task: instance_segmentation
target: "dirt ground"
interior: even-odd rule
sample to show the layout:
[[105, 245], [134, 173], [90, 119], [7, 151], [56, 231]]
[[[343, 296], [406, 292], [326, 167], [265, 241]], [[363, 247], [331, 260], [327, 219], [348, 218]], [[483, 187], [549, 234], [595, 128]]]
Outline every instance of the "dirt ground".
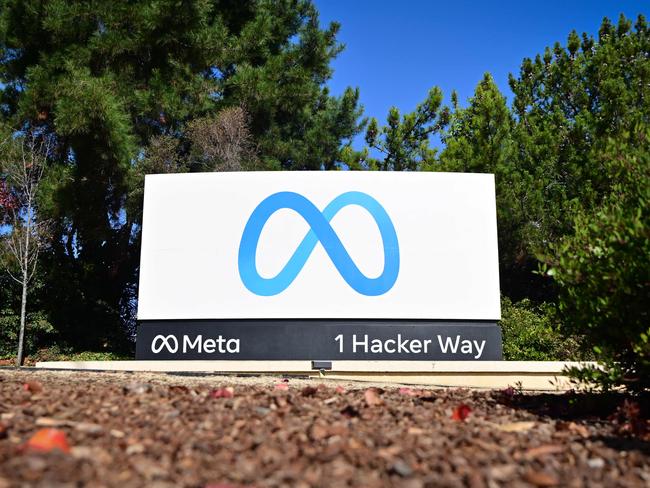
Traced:
[[[359, 486], [448, 487], [589, 487], [650, 487], [650, 439], [645, 402], [616, 396], [527, 394], [513, 390], [491, 391], [432, 389], [274, 377], [186, 376], [160, 374], [64, 372], [0, 369], [0, 487], [17, 486], [170, 487], [177, 486], [221, 488], [278, 486], [317, 487]], [[49, 450], [36, 440], [43, 437], [42, 429], [54, 429], [60, 448]]]

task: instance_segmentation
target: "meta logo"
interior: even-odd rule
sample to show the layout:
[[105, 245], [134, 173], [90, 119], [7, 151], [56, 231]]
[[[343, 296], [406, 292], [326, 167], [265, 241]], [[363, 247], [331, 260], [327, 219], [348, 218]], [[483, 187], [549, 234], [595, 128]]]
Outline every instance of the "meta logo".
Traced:
[[151, 346], [151, 351], [156, 354], [162, 351], [163, 347], [170, 353], [177, 353], [179, 346], [178, 339], [173, 335], [156, 335], [152, 341]]
[[229, 338], [222, 335], [212, 338], [208, 337], [204, 338], [201, 334], [191, 337], [185, 333], [180, 340], [174, 335], [163, 335], [159, 334], [154, 337], [151, 343], [151, 349], [152, 353], [157, 354], [165, 349], [167, 353], [174, 354], [178, 352], [187, 353], [189, 352], [227, 354], [238, 354], [240, 351], [240, 339], [236, 338]]
[[[238, 264], [241, 280], [248, 290], [259, 296], [274, 296], [287, 289], [298, 275], [319, 241], [339, 273], [349, 286], [362, 295], [377, 296], [384, 294], [392, 288], [399, 274], [400, 260], [399, 245], [395, 229], [388, 214], [379, 202], [367, 194], [355, 190], [341, 194], [329, 203], [321, 213], [315, 205], [302, 195], [292, 192], [278, 192], [266, 198], [254, 209], [243, 231], [239, 249]], [[355, 264], [332, 227], [330, 222], [339, 211], [348, 205], [357, 205], [365, 209], [376, 222], [382, 239], [384, 259], [383, 273], [378, 278], [369, 278], [363, 274]], [[284, 267], [274, 278], [264, 278], [258, 274], [256, 262], [256, 253], [261, 233], [268, 219], [277, 211], [285, 208], [294, 210], [309, 224], [310, 229]]]

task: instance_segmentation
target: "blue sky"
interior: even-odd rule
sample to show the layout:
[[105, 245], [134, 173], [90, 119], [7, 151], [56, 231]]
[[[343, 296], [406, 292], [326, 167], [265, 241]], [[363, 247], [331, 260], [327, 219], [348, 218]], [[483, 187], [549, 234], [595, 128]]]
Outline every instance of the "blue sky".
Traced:
[[558, 41], [565, 45], [569, 31], [587, 32], [596, 36], [602, 19], [606, 16], [616, 22], [621, 12], [635, 20], [638, 13], [650, 16], [649, 3], [640, 1], [564, 0], [549, 0], [542, 2], [493, 1], [489, 2], [405, 0], [315, 0], [323, 26], [335, 20], [342, 24], [338, 39], [347, 46], [333, 63], [334, 75], [329, 85], [333, 94], [340, 95], [347, 86], [359, 87], [366, 116], [373, 116], [383, 123], [389, 108], [394, 105], [403, 112], [412, 111], [434, 84], [442, 88], [447, 101], [452, 90], [456, 88], [462, 105], [472, 95], [475, 87], [486, 71], [491, 72], [502, 92], [511, 98], [508, 83], [508, 73], [517, 73], [523, 57], [533, 57]]

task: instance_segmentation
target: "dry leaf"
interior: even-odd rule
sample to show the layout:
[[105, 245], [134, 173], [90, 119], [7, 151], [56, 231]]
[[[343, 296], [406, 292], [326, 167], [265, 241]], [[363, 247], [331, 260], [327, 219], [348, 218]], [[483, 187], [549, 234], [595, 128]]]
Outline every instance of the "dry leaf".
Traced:
[[559, 480], [556, 476], [540, 471], [531, 471], [526, 472], [523, 477], [527, 482], [539, 487], [550, 487], [559, 485]]
[[523, 421], [519, 422], [516, 422], [496, 425], [496, 428], [504, 432], [525, 432], [531, 429], [535, 426], [535, 422], [531, 421]]
[[42, 384], [40, 382], [36, 381], [29, 381], [23, 384], [23, 389], [32, 393], [38, 393], [42, 392], [43, 388]]
[[400, 454], [403, 450], [401, 446], [397, 445], [392, 445], [392, 446], [381, 448], [377, 451], [377, 455], [382, 458], [386, 460], [392, 460], [396, 455]]
[[586, 438], [590, 436], [588, 428], [586, 426], [572, 422], [567, 422], [559, 421], [556, 425], [557, 431], [565, 431], [577, 434], [584, 438]]
[[311, 386], [307, 386], [301, 390], [301, 395], [307, 397], [311, 397], [315, 395], [318, 391], [318, 388], [316, 388]]
[[464, 421], [468, 417], [471, 412], [471, 408], [465, 404], [461, 404], [454, 408], [452, 413], [451, 418], [456, 421]]
[[71, 421], [64, 419], [60, 419], [45, 417], [40, 417], [35, 420], [35, 425], [43, 427], [56, 427], [69, 426], [73, 423]]
[[418, 395], [417, 394], [413, 389], [406, 387], [401, 387], [403, 388], [399, 388], [399, 393], [403, 395], [414, 397]]
[[190, 392], [190, 390], [187, 386], [181, 385], [172, 385], [170, 386], [169, 387], [169, 392], [173, 394], [186, 394]]
[[233, 398], [234, 396], [234, 388], [232, 387], [223, 387], [212, 391], [210, 395], [211, 397], [216, 399], [221, 398]]
[[564, 451], [563, 446], [556, 444], [547, 444], [536, 447], [528, 449], [524, 454], [524, 459], [531, 460], [543, 456], [552, 454], [556, 454]]
[[26, 443], [25, 448], [29, 450], [33, 450], [43, 452], [48, 452], [57, 449], [65, 453], [69, 453], [70, 449], [65, 432], [61, 430], [53, 428], [45, 428], [37, 431]]
[[364, 397], [365, 401], [368, 406], [378, 406], [383, 404], [383, 402], [379, 396], [379, 389], [375, 388], [368, 388], [364, 393]]
[[327, 429], [325, 426], [318, 424], [314, 424], [311, 429], [310, 432], [310, 436], [313, 440], [317, 441], [326, 438], [329, 434]]

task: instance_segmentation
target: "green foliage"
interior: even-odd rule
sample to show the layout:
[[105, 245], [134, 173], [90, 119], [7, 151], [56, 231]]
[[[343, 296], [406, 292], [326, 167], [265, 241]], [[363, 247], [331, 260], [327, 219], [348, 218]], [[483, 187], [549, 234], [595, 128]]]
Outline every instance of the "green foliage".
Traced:
[[216, 159], [199, 155], [187, 129], [193, 120], [218, 121], [217, 114], [230, 107], [242, 107], [249, 116], [250, 139], [242, 151], [254, 148], [257, 169], [332, 169], [340, 159], [341, 150], [359, 130], [358, 90], [348, 89], [339, 97], [330, 96], [325, 84], [331, 75], [330, 63], [343, 47], [336, 41], [337, 23], [321, 30], [316, 9], [309, 0], [246, 0], [235, 2], [190, 0], [180, 3], [170, 0], [141, 1], [1, 0], [0, 5], [0, 112], [2, 121], [16, 129], [34, 129], [55, 137], [41, 196], [41, 211], [54, 222], [50, 251], [41, 262], [50, 288], [41, 298], [62, 339], [86, 348], [99, 348], [108, 343], [124, 345], [133, 322], [139, 252], [143, 174], [149, 171], [216, 170]]
[[[20, 322], [21, 290], [23, 286], [16, 281], [0, 266], [0, 359], [15, 359], [17, 354]], [[26, 325], [24, 349], [25, 355], [33, 352], [38, 348], [51, 342], [57, 334], [41, 300], [32, 299], [32, 293], [34, 296], [44, 293], [44, 284], [41, 270], [37, 268], [34, 276], [30, 282], [30, 291], [26, 316]], [[9, 235], [0, 220], [0, 265], [13, 267], [15, 257], [4, 244], [3, 239], [7, 239]], [[0, 214], [3, 208], [0, 201]]]
[[516, 122], [507, 105], [505, 97], [501, 94], [490, 74], [486, 72], [465, 109], [459, 106], [456, 94], [452, 94], [453, 110], [450, 116], [450, 123], [442, 138], [446, 148], [441, 152], [439, 169], [445, 171], [491, 173], [495, 175], [501, 284], [503, 293], [514, 298], [539, 298], [543, 283], [531, 273], [537, 266], [536, 260], [526, 254], [528, 248], [526, 231], [527, 203], [530, 197], [531, 185], [530, 177], [518, 169], [518, 149], [514, 134]]
[[444, 135], [445, 149], [441, 156], [442, 168], [447, 171], [496, 173], [503, 180], [510, 179], [508, 171], [515, 153], [511, 133], [514, 122], [505, 98], [500, 92], [490, 74], [486, 73], [476, 88], [474, 95], [470, 100], [467, 108], [460, 108], [456, 93], [452, 93], [453, 110], [448, 128]]
[[641, 390], [650, 387], [650, 155], [648, 149], [650, 130], [639, 128], [623, 140], [613, 141], [597, 160], [613, 183], [611, 191], [597, 208], [591, 211], [580, 211], [574, 218], [574, 232], [556, 244], [548, 258], [546, 272], [560, 285], [559, 305], [564, 317], [564, 329], [570, 333], [584, 333], [597, 358], [608, 366], [605, 372], [593, 371], [587, 376], [597, 380], [606, 387], [616, 384], [622, 384], [631, 389]]
[[[3, 135], [16, 129], [35, 130], [55, 140], [39, 197], [39, 211], [53, 222], [52, 240], [42, 260], [40, 281], [48, 283], [34, 292], [34, 348], [55, 329], [57, 342], [87, 350], [129, 349], [128, 337], [134, 322], [144, 175], [153, 172], [210, 171], [241, 169], [358, 169], [412, 171], [433, 170], [495, 173], [502, 289], [510, 299], [503, 299], [504, 352], [508, 359], [558, 359], [587, 357], [594, 348], [609, 365], [603, 383], [646, 387], [648, 375], [648, 180], [648, 126], [650, 122], [650, 34], [643, 15], [633, 24], [622, 16], [616, 26], [605, 18], [596, 38], [571, 32], [564, 46], [558, 43], [533, 59], [524, 59], [518, 74], [509, 79], [515, 97], [510, 108], [489, 74], [485, 75], [464, 107], [453, 93], [451, 107], [444, 106], [442, 92], [435, 87], [411, 114], [391, 108], [385, 125], [360, 119], [359, 91], [351, 88], [334, 98], [325, 85], [332, 73], [330, 63], [343, 47], [336, 40], [338, 23], [321, 30], [316, 9], [310, 0], [246, 0], [228, 3], [215, 0], [156, 1], [0, 0], [0, 127]], [[12, 287], [0, 289], [1, 352], [10, 347], [16, 297]], [[365, 126], [366, 149], [353, 151], [351, 139]], [[240, 137], [229, 147], [220, 142], [233, 126]], [[559, 298], [561, 316], [556, 317], [548, 307]], [[591, 350], [577, 353], [576, 337]], [[532, 274], [545, 261], [548, 273]]]
[[[430, 140], [432, 136], [440, 132], [448, 122], [449, 112], [447, 108], [442, 106], [442, 93], [439, 88], [435, 87], [430, 91], [426, 100], [417, 106], [416, 111], [401, 116], [399, 111], [395, 106], [390, 109], [387, 119], [387, 125], [380, 127], [376, 119], [372, 118], [367, 127], [365, 138], [368, 147], [358, 153], [348, 148], [342, 155], [343, 161], [352, 169], [388, 170], [403, 171], [430, 170], [434, 168], [437, 162], [437, 150], [430, 147]], [[378, 157], [373, 156], [378, 153]]]
[[53, 361], [104, 361], [133, 360], [133, 354], [109, 352], [110, 351], [82, 351], [76, 352], [72, 349], [68, 347], [63, 347], [56, 345], [41, 348], [36, 351], [27, 358], [27, 364], [35, 364], [36, 362]]
[[522, 361], [541, 361], [584, 360], [590, 356], [580, 351], [577, 338], [570, 336], [566, 337], [558, 331], [559, 322], [554, 311], [554, 307], [550, 304], [536, 306], [526, 299], [514, 304], [508, 297], [503, 297], [501, 301], [502, 318], [500, 322], [502, 333], [504, 359]]
[[[16, 310], [5, 308], [0, 311], [0, 359], [15, 359], [18, 341], [18, 335], [20, 320], [20, 316], [16, 314]], [[41, 345], [47, 344], [54, 333], [54, 329], [43, 312], [38, 311], [33, 313], [28, 313], [26, 318], [25, 349], [27, 354], [35, 350]]]
[[530, 256], [546, 250], [548, 245], [573, 232], [573, 217], [577, 211], [593, 209], [611, 189], [611, 178], [601, 165], [598, 155], [608, 143], [608, 139], [621, 137], [638, 123], [650, 120], [650, 73], [648, 58], [650, 47], [650, 32], [644, 17], [640, 15], [633, 30], [629, 20], [622, 16], [616, 28], [606, 18], [603, 22], [597, 40], [586, 34], [580, 36], [574, 31], [569, 36], [565, 47], [557, 43], [533, 60], [524, 58], [518, 77], [510, 76], [510, 85], [514, 93], [513, 109], [517, 122], [514, 133], [517, 144], [516, 171], [527, 187], [526, 196], [522, 246]]

